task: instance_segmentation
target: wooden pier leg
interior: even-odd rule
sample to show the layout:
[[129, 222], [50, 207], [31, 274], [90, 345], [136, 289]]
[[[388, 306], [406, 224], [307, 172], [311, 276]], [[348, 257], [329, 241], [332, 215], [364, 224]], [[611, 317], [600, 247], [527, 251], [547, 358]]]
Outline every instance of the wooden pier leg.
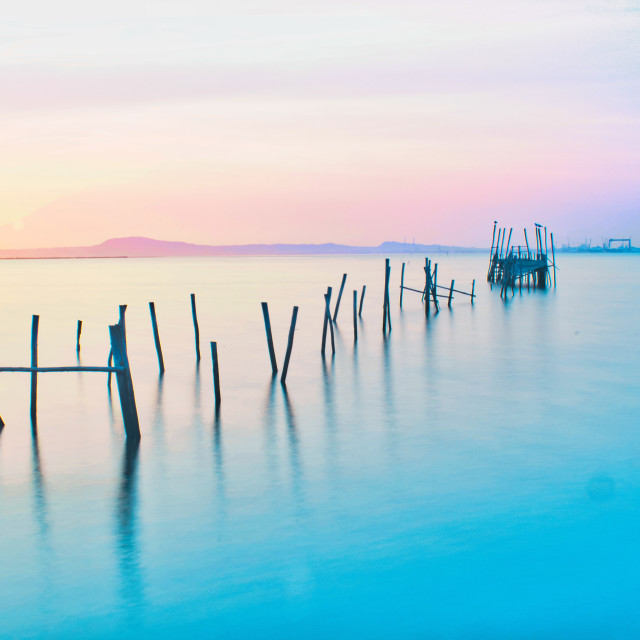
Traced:
[[219, 370], [218, 357], [217, 346], [217, 342], [210, 342], [212, 359], [213, 374], [213, 378], [215, 401], [215, 406], [217, 410], [220, 406], [221, 400], [221, 394], [220, 387]]
[[545, 225], [544, 229], [545, 235], [544, 240], [545, 256], [549, 255], [548, 254], [548, 248], [547, 241], [548, 239], [547, 228]]
[[[39, 317], [38, 315], [33, 315], [32, 318], [31, 343], [31, 367], [38, 367], [38, 339]], [[37, 372], [32, 372], [31, 377], [31, 401], [30, 410], [31, 420], [35, 422], [37, 413]]]
[[154, 302], [149, 302], [149, 306], [155, 345], [157, 353], [158, 363], [159, 367], [159, 371], [161, 375], [164, 373], [165, 369], [159, 334], [156, 315], [155, 306]]
[[[439, 304], [437, 298], [437, 263], [432, 271], [431, 280], [431, 290], [432, 298], [434, 305], [435, 312], [439, 314]], [[430, 262], [430, 268], [431, 266], [431, 260]]]
[[389, 292], [390, 284], [390, 280], [391, 268], [389, 263], [387, 267], [388, 274], [387, 279], [386, 295], [387, 305], [387, 324], [389, 332], [391, 331], [390, 303], [390, 290]]
[[80, 340], [82, 328], [82, 320], [78, 320], [77, 323], [77, 341], [76, 350], [78, 354], [80, 351]]
[[337, 322], [338, 313], [343, 292], [347, 276], [347, 274], [343, 274], [343, 275], [335, 308], [333, 318], [333, 323]]
[[[328, 293], [324, 295], [325, 301], [325, 316], [327, 320], [329, 327], [331, 339], [332, 353], [333, 355], [335, 352], [335, 344], [334, 331], [333, 324], [331, 320], [330, 303], [331, 291], [331, 287], [328, 288]], [[324, 339], [322, 353], [324, 357]], [[323, 335], [326, 340], [326, 333]]]
[[357, 341], [357, 290], [353, 290], [353, 317], [354, 337], [354, 342]]
[[123, 417], [124, 426], [127, 438], [134, 440], [140, 439], [140, 434], [139, 423], [128, 357], [126, 343], [124, 337], [124, 328], [119, 324], [109, 326], [110, 337], [114, 360], [114, 364], [123, 369], [116, 372], [116, 378]]
[[471, 304], [473, 304], [475, 295], [474, 293], [475, 289], [475, 279], [473, 279], [472, 285], [471, 300]]
[[452, 295], [455, 281], [452, 279], [451, 283], [450, 288], [448, 299], [448, 306], [450, 309], [451, 305]]
[[390, 261], [387, 257], [385, 260], [385, 278], [383, 306], [383, 333], [386, 334], [387, 330], [391, 332], [390, 309], [389, 287], [390, 273]]
[[400, 294], [399, 305], [401, 309], [402, 307], [404, 285], [404, 283], [405, 263], [403, 261], [402, 266], [401, 273]]
[[126, 331], [125, 316], [127, 308], [127, 304], [123, 305], [119, 305], [119, 323], [122, 328], [123, 338], [126, 346], [127, 339], [126, 341]]
[[190, 294], [191, 302], [192, 314], [194, 327], [195, 339], [195, 344], [197, 360], [199, 362], [201, 358], [200, 349], [200, 345], [199, 330], [197, 316], [196, 307], [195, 294]]
[[358, 316], [360, 317], [362, 313], [363, 303], [366, 289], [366, 285], [363, 285], [363, 286], [360, 299], [359, 309]]
[[553, 233], [550, 234], [551, 246], [552, 253], [553, 267], [553, 283], [554, 289], [556, 286], [556, 272], [555, 257], [554, 246], [553, 237]]
[[[268, 346], [269, 353], [272, 369], [272, 375], [276, 374], [278, 370], [273, 342], [272, 333], [268, 308], [268, 302], [262, 302], [261, 304], [263, 315]], [[326, 318], [325, 320], [325, 327], [326, 325]]]
[[[323, 325], [322, 341], [321, 352], [324, 356], [326, 344], [327, 329], [328, 325], [333, 327], [330, 310], [330, 301], [332, 293], [332, 287], [328, 287], [326, 295], [324, 293], [325, 307]], [[332, 330], [332, 341], [333, 339], [333, 328]]]
[[497, 221], [494, 220], [494, 225], [493, 229], [492, 242], [490, 253], [490, 257], [489, 268], [488, 274], [491, 270], [491, 265], [493, 257], [495, 240]]
[[291, 353], [293, 345], [295, 328], [296, 324], [298, 311], [298, 307], [294, 305], [290, 328], [288, 339], [287, 348], [281, 378], [281, 384], [285, 385], [286, 381]]
[[385, 259], [385, 281], [383, 295], [383, 324], [382, 326], [383, 334], [386, 334], [387, 326], [387, 316], [388, 318], [387, 310], [387, 306], [388, 302], [387, 295], [388, 282], [389, 272], [389, 259]]
[[512, 234], [513, 228], [511, 228], [509, 232], [509, 236], [508, 237], [506, 250], [505, 257], [509, 252], [510, 242]]
[[500, 257], [504, 257], [504, 246], [506, 235], [506, 228], [503, 228], [502, 233], [502, 242], [500, 250]]

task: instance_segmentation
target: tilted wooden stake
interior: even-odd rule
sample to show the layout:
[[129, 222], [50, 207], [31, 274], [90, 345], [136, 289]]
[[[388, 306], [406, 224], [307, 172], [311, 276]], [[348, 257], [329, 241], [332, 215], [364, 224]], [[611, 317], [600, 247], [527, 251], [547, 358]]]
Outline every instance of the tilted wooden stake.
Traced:
[[298, 307], [294, 305], [293, 311], [289, 333], [286, 353], [281, 378], [281, 383], [284, 385], [286, 381], [291, 353], [293, 345], [294, 335], [297, 318], [298, 311]]
[[155, 306], [154, 302], [149, 302], [150, 313], [154, 338], [158, 361], [160, 374], [164, 373], [165, 369], [159, 334], [156, 315]]
[[199, 330], [197, 316], [196, 307], [195, 294], [190, 294], [193, 322], [194, 326], [195, 342], [197, 361], [200, 361], [201, 357], [200, 352], [200, 343]]
[[220, 382], [219, 375], [218, 355], [217, 350], [217, 342], [210, 342], [211, 349], [213, 372], [213, 377], [215, 400], [215, 405], [217, 409], [221, 402]]
[[126, 344], [124, 334], [124, 327], [120, 323], [109, 326], [111, 344], [115, 366], [119, 368], [115, 375], [119, 394], [125, 430], [127, 438], [136, 439], [140, 439], [140, 433], [138, 417], [129, 364]]
[[267, 301], [261, 303], [267, 339], [269, 353], [272, 369], [272, 374], [275, 375], [278, 370], [273, 342], [272, 333], [269, 314]]
[[362, 291], [360, 299], [359, 309], [358, 316], [360, 317], [362, 313], [363, 303], [365, 295], [366, 287], [366, 285], [363, 285]]
[[343, 292], [347, 276], [347, 274], [343, 274], [342, 280], [338, 296], [336, 303], [336, 306], [333, 317], [334, 324], [337, 320], [341, 299]]

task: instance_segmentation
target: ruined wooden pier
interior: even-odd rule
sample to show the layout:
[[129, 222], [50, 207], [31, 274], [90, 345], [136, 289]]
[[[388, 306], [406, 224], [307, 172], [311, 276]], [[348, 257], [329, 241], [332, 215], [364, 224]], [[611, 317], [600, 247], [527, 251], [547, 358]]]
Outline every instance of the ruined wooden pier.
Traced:
[[[517, 285], [521, 290], [524, 282], [527, 287], [544, 288], [551, 284], [551, 269], [553, 269], [553, 287], [556, 283], [556, 273], [553, 233], [550, 233], [551, 260], [548, 251], [548, 239], [547, 228], [535, 222], [535, 247], [530, 247], [526, 229], [524, 229], [525, 246], [511, 246], [511, 240], [513, 228], [510, 229], [507, 238], [506, 228], [497, 228], [497, 220], [494, 225], [487, 281], [493, 284], [501, 284], [501, 297], [505, 296], [510, 286], [513, 293]], [[496, 240], [496, 228], [499, 234]]]

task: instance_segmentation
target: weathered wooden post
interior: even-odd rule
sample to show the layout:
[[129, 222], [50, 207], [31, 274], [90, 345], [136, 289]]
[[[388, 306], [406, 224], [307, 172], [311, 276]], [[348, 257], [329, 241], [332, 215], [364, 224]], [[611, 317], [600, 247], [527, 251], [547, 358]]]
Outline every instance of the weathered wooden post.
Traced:
[[325, 353], [327, 325], [329, 327], [331, 338], [332, 354], [335, 353], [335, 344], [333, 323], [331, 319], [330, 302], [332, 291], [332, 287], [328, 287], [327, 292], [324, 296], [325, 304], [325, 311], [323, 327], [322, 347], [321, 350], [323, 357]]
[[338, 313], [343, 292], [347, 276], [346, 272], [342, 278], [341, 286], [340, 287], [335, 309], [333, 317], [333, 323], [337, 322]]
[[354, 337], [354, 342], [357, 341], [357, 290], [353, 290], [353, 317]]
[[401, 274], [400, 292], [400, 296], [399, 303], [401, 309], [402, 307], [403, 296], [404, 286], [404, 278], [405, 268], [405, 264], [403, 261], [402, 265]]
[[213, 372], [213, 379], [215, 399], [215, 406], [217, 410], [220, 406], [221, 400], [221, 393], [220, 388], [219, 369], [217, 347], [217, 342], [210, 342], [211, 349]]
[[471, 303], [472, 305], [474, 300], [475, 294], [474, 295], [475, 288], [475, 279], [473, 279], [472, 286], [471, 299]]
[[359, 309], [358, 316], [360, 317], [362, 313], [363, 303], [366, 289], [366, 285], [363, 285], [362, 291], [360, 299]]
[[153, 332], [159, 367], [159, 370], [161, 375], [164, 373], [165, 369], [159, 334], [156, 315], [155, 306], [154, 302], [149, 302], [149, 306], [152, 325]]
[[[126, 335], [125, 316], [127, 305], [119, 305], [119, 318], [118, 323], [122, 327], [125, 344], [126, 346]], [[108, 359], [108, 366], [111, 366], [113, 362], [113, 349], [111, 348]], [[107, 378], [108, 388], [111, 389], [111, 372], [109, 372]]]
[[524, 228], [524, 233], [525, 241], [527, 249], [527, 258], [530, 259], [530, 250], [528, 242], [527, 233], [526, 228]]
[[332, 326], [332, 321], [330, 311], [330, 303], [332, 292], [332, 287], [329, 286], [327, 289], [327, 293], [323, 295], [325, 303], [324, 307], [323, 324], [322, 340], [321, 351], [324, 356], [325, 352], [327, 331], [328, 326]]
[[428, 315], [430, 312], [431, 290], [432, 286], [431, 280], [430, 263], [429, 259], [425, 257], [425, 265], [424, 269], [425, 273], [425, 288], [423, 294], [423, 299], [425, 302], [425, 313]]
[[390, 262], [387, 266], [388, 275], [387, 278], [386, 296], [387, 302], [387, 322], [388, 330], [391, 331], [390, 303], [390, 279], [391, 269]]
[[387, 333], [387, 327], [389, 316], [388, 310], [389, 302], [388, 290], [389, 288], [390, 266], [389, 263], [391, 261], [387, 258], [385, 261], [385, 279], [383, 301], [383, 333]]
[[513, 229], [514, 228], [510, 228], [509, 235], [508, 237], [506, 250], [505, 257], [506, 258], [508, 254], [509, 250], [511, 237]]
[[269, 314], [267, 301], [261, 303], [267, 339], [269, 353], [272, 369], [272, 375], [276, 374], [278, 370], [275, 353], [273, 342], [272, 333]]
[[491, 257], [493, 255], [495, 238], [496, 227], [497, 225], [497, 221], [494, 220], [494, 225], [493, 229], [492, 242], [490, 254]]
[[556, 272], [555, 257], [554, 246], [553, 237], [553, 233], [551, 233], [550, 236], [552, 253], [553, 267], [553, 283], [555, 289], [556, 283]]
[[451, 305], [452, 295], [455, 281], [452, 278], [451, 282], [449, 294], [448, 299], [448, 306], [450, 309]]
[[191, 301], [191, 305], [193, 321], [194, 326], [195, 342], [197, 361], [200, 361], [201, 357], [200, 350], [200, 345], [199, 330], [197, 318], [196, 305], [195, 298], [195, 294], [191, 293], [190, 295]]
[[78, 320], [77, 323], [77, 341], [76, 350], [78, 354], [80, 351], [80, 340], [82, 328], [82, 320]]
[[136, 439], [140, 439], [140, 433], [138, 417], [125, 339], [125, 331], [123, 326], [119, 323], [114, 325], [110, 325], [109, 328], [114, 364], [118, 369], [116, 372], [116, 378], [120, 400], [123, 417], [124, 426], [127, 438]]
[[[33, 315], [32, 318], [31, 343], [31, 367], [35, 369], [38, 365], [38, 339], [39, 317], [38, 315]], [[37, 372], [31, 372], [31, 398], [30, 413], [32, 421], [36, 421], [37, 407]]]
[[292, 349], [293, 345], [294, 335], [297, 318], [298, 310], [298, 306], [294, 306], [293, 311], [289, 333], [286, 353], [281, 378], [281, 384], [285, 385], [288, 371], [289, 363]]

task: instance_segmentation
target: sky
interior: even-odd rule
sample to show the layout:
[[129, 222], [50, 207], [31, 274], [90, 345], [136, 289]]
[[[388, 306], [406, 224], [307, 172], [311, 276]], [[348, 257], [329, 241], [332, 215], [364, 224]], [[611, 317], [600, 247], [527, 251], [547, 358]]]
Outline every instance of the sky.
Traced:
[[26, 0], [3, 9], [0, 44], [0, 249], [97, 244], [109, 238], [134, 235], [211, 244], [334, 242], [366, 246], [390, 240], [488, 247], [494, 220], [517, 229], [539, 222], [553, 229], [557, 244], [629, 236], [640, 246], [640, 0], [471, 0], [290, 0], [236, 1], [112, 0], [108, 2]]

